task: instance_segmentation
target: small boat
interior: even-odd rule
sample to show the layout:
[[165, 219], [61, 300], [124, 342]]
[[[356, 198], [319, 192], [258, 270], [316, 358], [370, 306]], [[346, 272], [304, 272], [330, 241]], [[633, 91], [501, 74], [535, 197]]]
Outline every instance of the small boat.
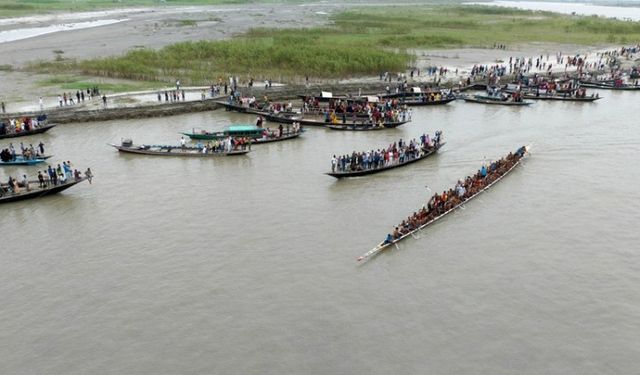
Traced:
[[366, 125], [358, 124], [330, 124], [325, 127], [332, 130], [355, 131], [373, 131], [389, 129], [389, 127], [383, 126], [374, 126], [370, 124], [364, 124]]
[[504, 100], [492, 96], [480, 95], [472, 95], [470, 96], [462, 96], [461, 98], [467, 102], [476, 103], [495, 105], [516, 106], [527, 106], [533, 103], [529, 101], [520, 101]]
[[562, 94], [552, 94], [542, 93], [538, 94], [532, 93], [524, 93], [523, 96], [524, 99], [538, 100], [555, 101], [585, 102], [593, 102], [602, 98], [593, 94], [591, 96], [579, 97], [569, 95], [565, 96]]
[[256, 107], [243, 106], [243, 105], [235, 103], [231, 103], [223, 101], [216, 101], [216, 103], [224, 107], [228, 111], [236, 111], [234, 112], [253, 114], [260, 115], [266, 112], [266, 111], [260, 108]]
[[49, 130], [57, 125], [58, 124], [46, 124], [48, 125], [43, 125], [34, 127], [31, 129], [27, 131], [23, 131], [10, 133], [8, 132], [0, 133], [0, 139], [27, 136], [43, 133]]
[[454, 95], [449, 95], [451, 96], [444, 97], [438, 100], [429, 100], [425, 97], [414, 98], [410, 99], [406, 99], [400, 102], [401, 105], [414, 106], [424, 106], [439, 105], [443, 105], [451, 102], [457, 99]]
[[361, 261], [370, 259], [384, 250], [389, 248], [394, 244], [397, 248], [397, 243], [410, 236], [415, 236], [415, 233], [434, 223], [448, 214], [456, 210], [491, 187], [514, 169], [521, 161], [528, 151], [528, 146], [523, 146], [517, 150], [514, 156], [518, 157], [514, 164], [501, 174], [494, 180], [471, 196], [461, 201], [461, 202], [423, 224], [397, 238], [390, 241], [385, 240], [369, 251], [357, 258], [357, 261]]
[[258, 144], [274, 142], [296, 138], [301, 135], [301, 131], [283, 130], [282, 136], [278, 136], [278, 130], [272, 131], [268, 128], [264, 128], [252, 125], [232, 125], [219, 132], [209, 132], [204, 130], [197, 132], [193, 128], [191, 133], [181, 133], [193, 139], [200, 140], [212, 140], [223, 139], [227, 137], [245, 137], [251, 139], [252, 144]]
[[217, 157], [224, 156], [243, 155], [248, 153], [251, 149], [241, 149], [229, 151], [203, 152], [203, 149], [198, 147], [165, 145], [134, 145], [131, 140], [124, 140], [121, 145], [112, 144], [108, 144], [122, 152], [149, 155], [184, 157]]
[[87, 176], [77, 179], [73, 178], [68, 182], [55, 185], [51, 184], [51, 182], [47, 182], [47, 186], [43, 187], [39, 187], [39, 181], [29, 181], [29, 189], [23, 187], [17, 192], [11, 192], [7, 184], [0, 184], [0, 203], [5, 203], [35, 198], [58, 193], [71, 187], [83, 181], [88, 180]]
[[381, 94], [378, 96], [382, 99], [388, 99], [411, 98], [416, 98], [425, 94], [420, 87], [412, 87], [407, 89], [407, 91], [394, 93], [387, 93]]
[[409, 121], [401, 121], [399, 122], [387, 122], [380, 124], [373, 124], [369, 122], [365, 123], [358, 122], [336, 123], [323, 123], [324, 127], [334, 130], [363, 131], [369, 131], [382, 130], [386, 129], [395, 128], [404, 124]]
[[[296, 123], [307, 126], [320, 126], [325, 127], [330, 125], [343, 126], [357, 126], [355, 127], [374, 126], [368, 119], [356, 119], [354, 122], [352, 118], [345, 117], [344, 119], [338, 118], [338, 122], [334, 123], [328, 122], [321, 118], [313, 119], [305, 118], [302, 116], [293, 116], [286, 114], [276, 114], [264, 113], [263, 115], [267, 121], [290, 124]], [[384, 128], [394, 128], [402, 125], [410, 121], [389, 121], [381, 123]]]
[[640, 90], [640, 85], [632, 85], [618, 82], [612, 83], [601, 82], [595, 81], [580, 81], [581, 86], [586, 88], [603, 89], [610, 90], [631, 91], [635, 91]]
[[443, 142], [434, 147], [428, 148], [422, 148], [422, 152], [421, 155], [415, 158], [406, 160], [404, 162], [382, 167], [380, 168], [340, 172], [330, 172], [324, 173], [330, 176], [337, 178], [354, 177], [358, 177], [378, 173], [389, 170], [405, 166], [416, 162], [424, 159], [432, 155], [437, 152], [440, 148], [446, 144], [446, 142]]
[[299, 98], [305, 101], [312, 100], [312, 101], [325, 102], [329, 102], [333, 100], [345, 100], [351, 98], [350, 96], [344, 95], [339, 95], [335, 96], [330, 92], [326, 92], [322, 91], [319, 95], [298, 95]]
[[38, 157], [30, 159], [26, 159], [21, 155], [16, 155], [16, 156], [15, 160], [1, 161], [0, 159], [0, 166], [23, 165], [33, 165], [45, 162], [49, 158], [53, 157], [49, 155], [41, 157]]

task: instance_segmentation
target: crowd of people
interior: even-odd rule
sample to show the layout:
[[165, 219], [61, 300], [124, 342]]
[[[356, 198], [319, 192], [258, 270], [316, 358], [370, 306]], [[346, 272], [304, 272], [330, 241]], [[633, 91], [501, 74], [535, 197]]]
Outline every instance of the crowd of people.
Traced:
[[[100, 96], [100, 92], [98, 87], [94, 85], [94, 87], [86, 89], [86, 96], [85, 94], [85, 90], [77, 90], [75, 94], [71, 92], [69, 93], [65, 92], [64, 91], [62, 95], [58, 95], [58, 106], [60, 107], [78, 104], [85, 101], [85, 97], [90, 100], [95, 96]], [[40, 97], [39, 100], [40, 109], [43, 110], [43, 104], [42, 97]]]
[[[66, 161], [56, 167], [48, 166], [47, 169], [37, 172], [38, 189], [43, 189], [64, 184], [82, 179], [82, 173], [78, 170], [73, 168], [70, 161]], [[29, 181], [26, 174], [23, 174], [22, 178], [19, 180], [10, 176], [7, 183], [0, 185], [0, 197], [8, 194], [18, 194], [23, 193], [23, 189], [28, 192], [33, 189], [31, 185], [36, 183], [33, 181]], [[89, 167], [83, 174], [91, 184], [93, 175]]]
[[[196, 146], [203, 154], [212, 153], [221, 153], [230, 152], [236, 150], [243, 150], [250, 149], [251, 145], [251, 139], [246, 137], [233, 137], [229, 136], [223, 139], [211, 140], [205, 143], [201, 142], [197, 142]], [[186, 140], [183, 136], [180, 141], [180, 146], [182, 150], [187, 149]]]
[[0, 122], [0, 136], [3, 135], [12, 134], [31, 131], [46, 123], [47, 115], [41, 115], [35, 118], [30, 117], [26, 117], [6, 119]]
[[442, 215], [460, 205], [480, 192], [510, 170], [526, 153], [526, 147], [523, 146], [514, 153], [510, 153], [505, 157], [499, 160], [492, 162], [488, 165], [484, 165], [472, 176], [468, 176], [463, 180], [459, 180], [454, 187], [440, 194], [436, 193], [429, 200], [425, 206], [402, 221], [399, 225], [394, 228], [393, 232], [388, 234], [383, 244], [389, 244], [418, 229]]
[[397, 142], [391, 144], [385, 148], [374, 150], [359, 152], [354, 151], [350, 154], [339, 156], [333, 155], [331, 162], [331, 167], [332, 173], [344, 173], [385, 168], [396, 164], [400, 164], [421, 157], [425, 153], [438, 148], [442, 141], [442, 131], [436, 131], [435, 136], [431, 138], [428, 134], [423, 134], [419, 140], [413, 139], [407, 143], [401, 139]]
[[0, 152], [0, 161], [5, 162], [16, 161], [19, 155], [23, 160], [31, 160], [38, 159], [44, 156], [45, 152], [44, 143], [40, 142], [35, 148], [31, 143], [29, 146], [25, 146], [23, 142], [20, 142], [20, 154], [17, 153], [16, 149], [11, 142], [7, 148], [3, 148]]

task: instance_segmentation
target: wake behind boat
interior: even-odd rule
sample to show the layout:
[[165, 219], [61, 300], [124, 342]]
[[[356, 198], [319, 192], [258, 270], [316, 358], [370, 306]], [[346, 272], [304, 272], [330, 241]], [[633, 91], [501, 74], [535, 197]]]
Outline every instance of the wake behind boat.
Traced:
[[356, 153], [337, 157], [334, 155], [331, 161], [332, 171], [325, 174], [336, 178], [365, 176], [408, 165], [423, 159], [435, 153], [446, 143], [442, 141], [441, 136], [442, 132], [438, 130], [432, 140], [428, 135], [422, 135], [419, 142], [415, 139], [407, 143], [400, 140], [390, 145], [386, 148]]
[[524, 145], [514, 153], [510, 153], [505, 157], [495, 162], [491, 163], [488, 167], [483, 165], [479, 171], [474, 175], [458, 182], [455, 187], [440, 194], [435, 193], [426, 206], [406, 219], [389, 234], [386, 239], [371, 250], [356, 259], [359, 261], [368, 260], [394, 244], [397, 248], [397, 243], [410, 236], [415, 236], [415, 232], [419, 231], [433, 223], [462, 206], [469, 201], [488, 189], [514, 169], [520, 162], [527, 152], [528, 148]]

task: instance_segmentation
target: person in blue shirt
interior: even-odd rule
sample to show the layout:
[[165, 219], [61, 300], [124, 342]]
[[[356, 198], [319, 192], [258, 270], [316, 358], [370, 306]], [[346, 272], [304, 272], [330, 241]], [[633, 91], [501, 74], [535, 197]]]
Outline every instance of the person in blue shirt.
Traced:
[[487, 170], [485, 166], [483, 165], [480, 171], [482, 177], [486, 177], [487, 175]]
[[389, 244], [393, 242], [393, 238], [391, 234], [389, 234], [391, 233], [387, 234], [386, 239], [385, 238], [384, 244]]

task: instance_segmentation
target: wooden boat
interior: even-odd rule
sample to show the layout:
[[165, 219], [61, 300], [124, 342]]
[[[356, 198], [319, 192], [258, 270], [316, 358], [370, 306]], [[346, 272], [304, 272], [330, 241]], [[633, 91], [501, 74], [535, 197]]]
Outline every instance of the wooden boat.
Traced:
[[[338, 123], [331, 123], [319, 118], [315, 119], [304, 118], [303, 116], [293, 116], [285, 114], [274, 114], [264, 113], [263, 115], [267, 121], [289, 124], [297, 123], [301, 125], [310, 126], [321, 126], [323, 127], [331, 125], [342, 126], [353, 126], [353, 125], [362, 127], [367, 125], [372, 126], [372, 125], [368, 120], [360, 119], [362, 120], [356, 119], [355, 122], [347, 117], [345, 122], [342, 122], [340, 118]], [[384, 122], [382, 127], [389, 128], [394, 128], [403, 125], [409, 121], [397, 121], [395, 122]]]
[[[210, 140], [223, 139], [227, 137], [245, 137], [251, 139], [252, 144], [260, 144], [281, 141], [296, 138], [301, 135], [301, 131], [295, 132], [290, 130], [288, 131], [283, 131], [283, 135], [279, 137], [267, 128], [263, 128], [252, 125], [233, 125], [220, 132], [209, 132], [205, 131], [197, 132], [193, 128], [191, 133], [181, 133], [193, 139], [200, 140]], [[264, 135], [266, 130], [269, 135]]]
[[403, 92], [391, 93], [386, 93], [378, 95], [381, 99], [387, 99], [410, 98], [415, 98], [421, 96], [425, 94], [420, 87], [412, 87], [407, 90], [408, 91]]
[[439, 100], [425, 100], [421, 98], [406, 100], [400, 102], [401, 106], [403, 104], [409, 106], [424, 106], [439, 105], [443, 105], [456, 100], [456, 96], [450, 95], [452, 96], [445, 97]]
[[221, 152], [211, 152], [203, 153], [201, 148], [197, 147], [185, 147], [169, 145], [135, 145], [129, 140], [124, 140], [121, 145], [109, 144], [111, 146], [117, 149], [121, 152], [149, 155], [162, 156], [189, 157], [215, 157], [239, 155], [243, 155], [251, 151], [248, 149], [244, 149]]
[[253, 114], [260, 115], [266, 112], [266, 111], [260, 108], [256, 107], [251, 107], [245, 106], [235, 103], [231, 103], [223, 101], [216, 101], [216, 103], [224, 107], [228, 111], [236, 111], [234, 112]]
[[524, 149], [523, 155], [507, 170], [503, 174], [499, 176], [492, 182], [474, 194], [458, 204], [415, 229], [390, 242], [383, 241], [369, 251], [357, 258], [357, 261], [362, 261], [370, 259], [384, 250], [389, 248], [394, 244], [397, 248], [397, 243], [410, 236], [415, 236], [415, 232], [419, 231], [439, 220], [462, 206], [488, 189], [508, 174], [517, 166], [518, 166], [528, 151], [528, 146], [523, 146], [518, 151]]
[[49, 130], [57, 125], [58, 124], [46, 124], [48, 125], [44, 125], [36, 127], [28, 131], [23, 131], [19, 132], [9, 133], [0, 134], [0, 139], [26, 136], [43, 133]]
[[334, 96], [331, 92], [321, 92], [320, 95], [298, 95], [299, 98], [303, 100], [312, 100], [320, 102], [329, 102], [333, 100], [345, 100], [351, 98], [350, 96], [344, 95], [338, 95]]
[[373, 131], [389, 129], [388, 127], [382, 126], [374, 126], [370, 124], [360, 125], [362, 124], [330, 124], [325, 126], [332, 130], [355, 131]]
[[330, 176], [337, 178], [354, 177], [358, 177], [378, 173], [392, 169], [405, 166], [416, 162], [424, 159], [432, 155], [437, 152], [440, 148], [446, 144], [446, 142], [442, 142], [436, 147], [428, 148], [423, 148], [423, 154], [416, 158], [405, 161], [405, 162], [374, 169], [369, 169], [357, 171], [335, 172], [330, 172], [324, 173]]
[[323, 122], [321, 126], [324, 126], [330, 129], [337, 130], [365, 131], [370, 130], [380, 130], [384, 129], [395, 128], [404, 124], [409, 121], [389, 122], [385, 122], [381, 124], [373, 124], [369, 122], [364, 123], [359, 121], [353, 122], [348, 121], [345, 123], [327, 123]]
[[501, 100], [498, 98], [494, 98], [489, 96], [479, 95], [474, 95], [470, 96], [464, 96], [461, 98], [467, 102], [476, 103], [495, 105], [516, 106], [527, 106], [533, 104], [529, 101], [523, 101], [517, 102], [510, 100]]
[[587, 88], [603, 89], [610, 90], [631, 91], [635, 91], [640, 90], [640, 85], [619, 84], [609, 83], [604, 83], [588, 81], [580, 81], [581, 86]]
[[33, 165], [45, 162], [47, 158], [48, 159], [52, 157], [53, 156], [47, 156], [30, 159], [26, 159], [21, 155], [16, 155], [16, 159], [14, 160], [4, 161], [0, 161], [0, 166], [23, 165]]
[[62, 184], [54, 185], [51, 184], [43, 188], [39, 187], [39, 181], [29, 181], [30, 190], [22, 187], [18, 193], [9, 192], [8, 185], [6, 184], [0, 184], [0, 203], [5, 203], [29, 199], [35, 198], [58, 193], [88, 179], [86, 176], [79, 179], [72, 179], [68, 182]]
[[564, 96], [560, 94], [542, 94], [537, 95], [533, 93], [524, 93], [523, 96], [524, 99], [538, 100], [557, 101], [583, 102], [593, 102], [602, 98], [603, 97], [593, 95], [589, 96], [582, 97], [568, 96]]

